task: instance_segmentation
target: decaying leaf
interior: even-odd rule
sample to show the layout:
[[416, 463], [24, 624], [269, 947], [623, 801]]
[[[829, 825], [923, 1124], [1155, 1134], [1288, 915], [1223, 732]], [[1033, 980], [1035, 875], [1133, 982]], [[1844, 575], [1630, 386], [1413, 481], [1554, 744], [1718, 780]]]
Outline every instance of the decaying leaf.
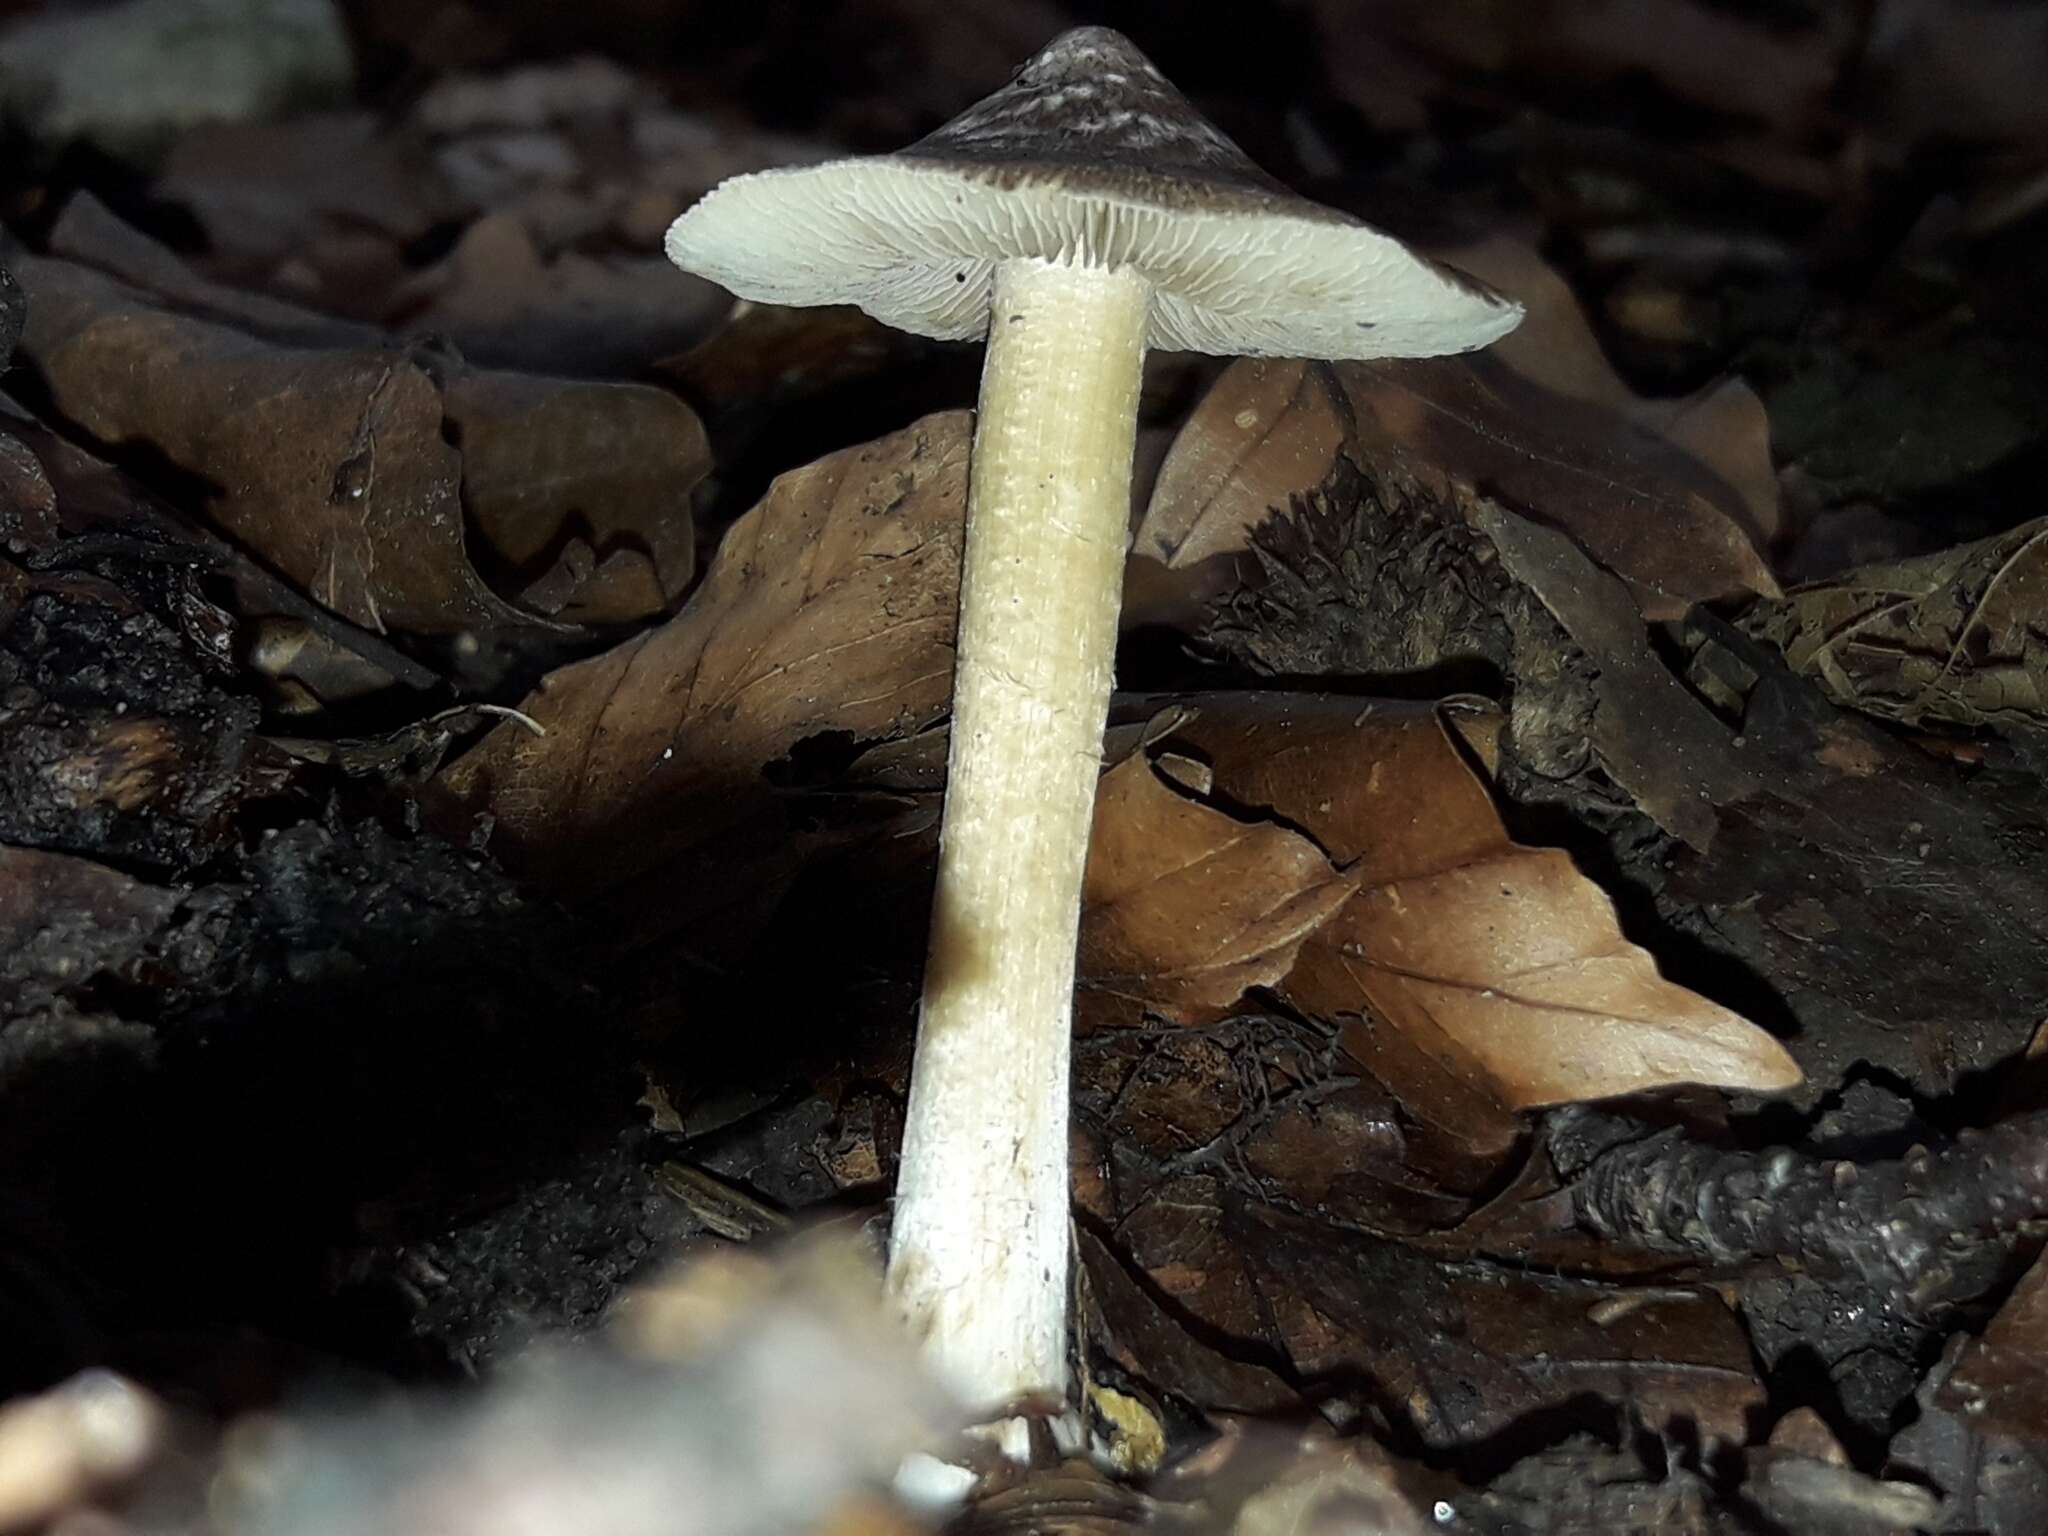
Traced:
[[1469, 515], [1491, 540], [1504, 566], [1536, 595], [1575, 643], [1599, 664], [1592, 686], [1597, 702], [1588, 741], [1600, 765], [1660, 827], [1703, 852], [1711, 846], [1718, 824], [1717, 809], [1755, 794], [1762, 778], [1756, 754], [1675, 678], [1653, 648], [1636, 607], [1620, 580], [1599, 568], [1583, 549], [1559, 531], [1522, 519], [1487, 499], [1473, 502]]
[[109, 978], [131, 982], [133, 970], [145, 962], [149, 947], [179, 905], [175, 890], [143, 884], [104, 864], [60, 853], [0, 845], [0, 1009], [11, 1014], [57, 995], [87, 992], [96, 982]]
[[1613, 1287], [1526, 1274], [1446, 1272], [1437, 1261], [1402, 1246], [1248, 1202], [1218, 1177], [1188, 1175], [1141, 1192], [1117, 1230], [1132, 1259], [1178, 1314], [1232, 1342], [1236, 1351], [1283, 1359], [1297, 1379], [1315, 1382], [1320, 1402], [1347, 1402], [1433, 1447], [1470, 1446], [1528, 1414], [1598, 1397], [1632, 1400], [1652, 1424], [1687, 1417], [1704, 1437], [1739, 1442], [1763, 1394], [1741, 1326], [1712, 1294], [1666, 1289], [1628, 1293], [1629, 1305], [1616, 1307]]
[[1203, 1342], [1174, 1320], [1124, 1267], [1113, 1250], [1092, 1232], [1083, 1227], [1077, 1231], [1077, 1257], [1086, 1274], [1089, 1306], [1083, 1317], [1099, 1347], [1124, 1370], [1168, 1386], [1213, 1411], [1274, 1412], [1295, 1406], [1299, 1394], [1268, 1366], [1235, 1358]]
[[494, 822], [493, 849], [508, 865], [574, 899], [623, 890], [644, 877], [653, 879], [671, 916], [708, 893], [679, 888], [661, 872], [679, 855], [725, 833], [772, 792], [762, 771], [807, 738], [885, 739], [913, 732], [943, 715], [949, 695], [969, 434], [964, 413], [941, 415], [787, 475], [729, 531], [700, 588], [675, 618], [611, 651], [552, 673], [520, 706], [547, 734], [503, 727], [442, 775], [443, 793]]
[[2048, 521], [2036, 520], [1996, 536], [1919, 558], [1860, 569], [1835, 580], [1797, 589], [1777, 603], [1760, 604], [1743, 617], [1743, 628], [1780, 648], [1794, 671], [1813, 676], [1836, 702], [1889, 720], [2039, 730], [2048, 727]]

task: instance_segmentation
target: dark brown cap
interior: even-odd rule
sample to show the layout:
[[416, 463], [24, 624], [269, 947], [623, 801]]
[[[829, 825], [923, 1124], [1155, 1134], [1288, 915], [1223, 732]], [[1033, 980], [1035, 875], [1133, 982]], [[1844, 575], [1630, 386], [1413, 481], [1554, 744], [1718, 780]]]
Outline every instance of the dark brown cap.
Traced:
[[945, 340], [971, 340], [986, 333], [994, 266], [1017, 257], [1133, 269], [1154, 285], [1149, 345], [1227, 355], [1350, 358], [1441, 355], [1484, 346], [1515, 326], [1520, 306], [1350, 217], [1300, 198], [1260, 171], [1227, 136], [1204, 119], [1124, 36], [1094, 26], [1064, 33], [1021, 68], [1010, 83], [924, 139], [897, 154], [755, 173], [723, 182], [673, 225], [666, 244], [671, 259], [749, 299], [791, 305], [851, 303], [898, 329]]

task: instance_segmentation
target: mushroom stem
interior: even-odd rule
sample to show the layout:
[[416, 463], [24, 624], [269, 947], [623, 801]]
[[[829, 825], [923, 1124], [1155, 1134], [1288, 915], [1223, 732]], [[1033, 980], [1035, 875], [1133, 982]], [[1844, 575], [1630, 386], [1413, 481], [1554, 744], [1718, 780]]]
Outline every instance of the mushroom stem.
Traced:
[[1126, 547], [1137, 400], [1151, 297], [1150, 284], [1131, 272], [1030, 258], [998, 264], [970, 478], [948, 778], [931, 940], [895, 1206], [888, 1284], [942, 1377], [972, 1406], [997, 1413], [1032, 1395], [1066, 1396], [1070, 1233], [1068, 1143], [1071, 1012], [1082, 885], [1108, 705]]

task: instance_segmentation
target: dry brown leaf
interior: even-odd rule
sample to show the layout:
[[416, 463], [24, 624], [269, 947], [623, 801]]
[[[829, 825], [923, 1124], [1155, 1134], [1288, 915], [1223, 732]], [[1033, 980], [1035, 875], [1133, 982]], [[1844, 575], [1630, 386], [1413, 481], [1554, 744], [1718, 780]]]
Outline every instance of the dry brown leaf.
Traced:
[[274, 297], [216, 282], [195, 272], [179, 254], [124, 221], [87, 191], [71, 197], [49, 235], [49, 254], [99, 271], [181, 312], [228, 325], [279, 344], [302, 347], [372, 348], [383, 344], [387, 337], [376, 328], [307, 309]]
[[1778, 1043], [1736, 1014], [1661, 978], [1650, 955], [1621, 938], [1609, 905], [1558, 850], [1506, 850], [1485, 865], [1368, 889], [1309, 943], [1285, 990], [1295, 1005], [1326, 1017], [1378, 1015], [1454, 1073], [1471, 1061], [1508, 1105], [1515, 1108], [1596, 1099], [1691, 1082], [1762, 1093], [1790, 1089], [1801, 1081], [1797, 1067]]
[[[103, 439], [144, 443], [209, 488], [208, 509], [226, 529], [316, 599], [364, 627], [433, 632], [540, 622], [539, 615], [612, 622], [648, 617], [674, 605], [693, 572], [695, 535], [689, 497], [711, 464], [703, 429], [692, 411], [669, 393], [638, 384], [584, 382], [419, 364], [375, 333], [210, 283], [86, 198], [68, 209], [55, 241], [85, 262], [32, 262], [42, 299], [32, 337], [60, 408]], [[478, 534], [509, 603], [469, 565], [464, 525]]]
[[1321, 484], [1350, 437], [1349, 415], [1328, 371], [1297, 362], [1252, 358], [1228, 368], [1198, 404], [1170, 447], [1134, 541], [1133, 552], [1177, 569], [1245, 549], [1249, 531], [1293, 498]]
[[966, 414], [951, 412], [786, 475], [729, 531], [700, 588], [675, 618], [611, 651], [552, 673], [520, 706], [547, 734], [510, 724], [441, 775], [441, 793], [494, 821], [493, 849], [508, 865], [574, 899], [621, 891], [643, 876], [655, 879], [647, 901], [676, 914], [716, 893], [677, 886], [666, 867], [736, 824], [771, 791], [762, 771], [805, 739], [831, 732], [873, 741], [916, 732], [944, 714], [948, 700], [970, 427]]
[[1524, 322], [1490, 348], [1490, 353], [1529, 381], [1562, 396], [1606, 408], [1663, 437], [1721, 480], [1736, 496], [1728, 511], [1740, 508], [1742, 526], [1761, 549], [1781, 531], [1780, 490], [1771, 453], [1768, 418], [1759, 396], [1739, 377], [1726, 377], [1681, 398], [1656, 398], [1639, 395], [1616, 373], [1564, 278], [1525, 241], [1496, 236], [1443, 253], [1451, 264], [1518, 298], [1526, 306]]
[[[1482, 1125], [1488, 1096], [1510, 1109], [1620, 1094], [1684, 1082], [1771, 1092], [1797, 1084], [1799, 1071], [1778, 1042], [1739, 1016], [1661, 978], [1650, 955], [1622, 937], [1611, 902], [1560, 850], [1521, 847], [1509, 839], [1486, 791], [1435, 714], [1408, 706], [1365, 706], [1354, 700], [1267, 695], [1229, 701], [1196, 700], [1200, 713], [1174, 737], [1204, 754], [1218, 793], [1232, 804], [1264, 810], [1309, 834], [1358, 885], [1358, 893], [1307, 937], [1282, 989], [1295, 1005], [1321, 1018], [1356, 1018], [1347, 1038], [1412, 1105], [1440, 1105], [1455, 1084], [1476, 1099], [1432, 1118], [1449, 1125], [1463, 1112]], [[1381, 1039], [1374, 1017], [1399, 1041]]]
[[1348, 899], [1352, 888], [1311, 840], [1278, 825], [1246, 823], [1176, 791], [1142, 751], [1112, 768], [1101, 780], [1084, 888], [1080, 967], [1089, 988], [1141, 1000], [1147, 1007], [1183, 1024], [1222, 1016], [1251, 987], [1273, 984], [1286, 974], [1303, 939]]
[[1409, 1162], [1449, 1190], [1471, 1189], [1517, 1141], [1515, 1110], [1691, 1082], [1769, 1092], [1795, 1085], [1799, 1071], [1776, 1041], [1733, 1013], [1661, 978], [1650, 955], [1622, 938], [1611, 903], [1560, 851], [1514, 845], [1453, 736], [1431, 708], [1273, 694], [1192, 697], [1166, 745], [1182, 757], [1163, 771], [1141, 753], [1104, 778], [1081, 955], [1086, 982], [1181, 1022], [1219, 1018], [1253, 985], [1274, 985], [1308, 1015], [1341, 1022], [1346, 1050], [1398, 1096], [1412, 1118]]
[[1446, 1070], [1463, 1076], [1469, 1062], [1512, 1108], [1596, 1099], [1689, 1082], [1768, 1093], [1797, 1086], [1801, 1073], [1780, 1044], [1743, 1018], [1661, 977], [1650, 955], [1622, 938], [1610, 903], [1559, 850], [1516, 848], [1503, 837], [1496, 851], [1477, 861], [1365, 884], [1355, 901], [1309, 941], [1284, 990], [1295, 1005], [1325, 1017], [1380, 1017]]

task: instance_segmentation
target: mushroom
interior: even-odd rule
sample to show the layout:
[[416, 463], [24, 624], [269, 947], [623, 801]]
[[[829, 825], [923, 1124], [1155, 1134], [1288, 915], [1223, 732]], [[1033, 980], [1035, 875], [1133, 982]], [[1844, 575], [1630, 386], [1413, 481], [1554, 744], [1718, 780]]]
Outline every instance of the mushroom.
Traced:
[[716, 187], [670, 228], [669, 257], [747, 299], [790, 305], [852, 303], [886, 324], [937, 340], [986, 340], [967, 512], [949, 765], [932, 931], [895, 1205], [887, 1284], [944, 1377], [974, 1405], [1000, 1414], [1022, 1401], [1065, 1401], [1070, 1250], [1068, 1131], [1071, 1013], [1082, 883], [1105, 727], [1125, 555], [1140, 373], [1147, 347], [1230, 355], [1349, 359], [1442, 355], [1485, 346], [1518, 323], [1520, 306], [1345, 215], [1300, 199], [1258, 169], [1116, 31], [1091, 26], [1060, 35], [995, 93], [903, 152], [737, 176]]

